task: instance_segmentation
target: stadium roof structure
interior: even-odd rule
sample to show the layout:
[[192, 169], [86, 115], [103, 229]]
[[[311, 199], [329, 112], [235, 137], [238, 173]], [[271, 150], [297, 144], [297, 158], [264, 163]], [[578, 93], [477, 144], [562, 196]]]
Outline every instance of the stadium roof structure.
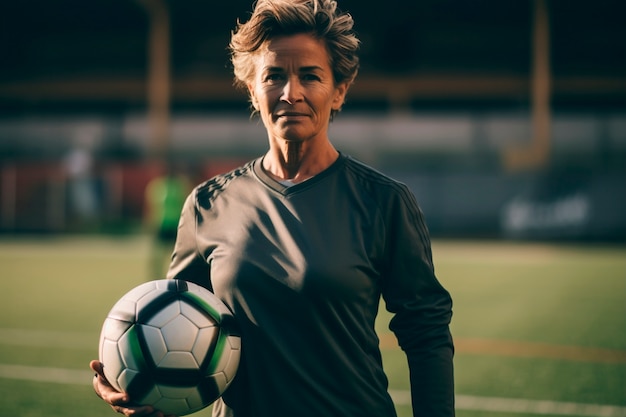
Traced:
[[[383, 3], [359, 0], [339, 0], [339, 7], [355, 16], [356, 28], [363, 43], [361, 72], [350, 94], [351, 108], [373, 109], [470, 106], [517, 106], [530, 104], [534, 50], [532, 38], [537, 4], [547, 5], [551, 101], [556, 106], [613, 108], [626, 106], [626, 26], [623, 21], [626, 4], [620, 0], [527, 0], [502, 1], [426, 0], [417, 1], [388, 0]], [[245, 95], [234, 90], [226, 46], [237, 18], [245, 20], [251, 7], [252, 0], [209, 1], [205, 0], [94, 0], [87, 2], [79, 0], [29, 1], [5, 3], [0, 21], [0, 47], [3, 63], [0, 67], [0, 109], [6, 114], [39, 111], [74, 111], [88, 109], [119, 111], [146, 104], [150, 69], [149, 50], [152, 5], [163, 4], [167, 14], [171, 84], [171, 103], [173, 109], [239, 106], [247, 101]]]

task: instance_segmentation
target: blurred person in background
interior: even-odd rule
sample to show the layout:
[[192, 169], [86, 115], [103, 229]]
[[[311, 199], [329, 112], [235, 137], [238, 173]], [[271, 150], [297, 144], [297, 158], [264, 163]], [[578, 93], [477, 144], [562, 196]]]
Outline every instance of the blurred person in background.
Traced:
[[164, 278], [167, 271], [167, 266], [170, 260], [177, 234], [177, 230], [181, 212], [184, 202], [192, 187], [188, 178], [180, 168], [176, 166], [174, 162], [168, 160], [166, 164], [165, 173], [154, 178], [148, 183], [145, 192], [145, 218], [146, 226], [153, 238], [149, 263], [149, 280]]
[[75, 230], [80, 231], [95, 227], [99, 219], [101, 202], [95, 172], [94, 148], [97, 141], [96, 135], [87, 129], [78, 130], [73, 146], [65, 157], [64, 162], [68, 188], [68, 215], [71, 225]]
[[[192, 191], [183, 209], [168, 278], [189, 280], [210, 289], [231, 308], [240, 326], [243, 356], [234, 382], [213, 407], [214, 417], [314, 417], [327, 416], [394, 417], [396, 413], [384, 371], [375, 324], [381, 296], [393, 316], [390, 325], [408, 359], [413, 412], [416, 417], [454, 417], [453, 343], [449, 328], [452, 312], [452, 298], [435, 277], [428, 229], [414, 196], [406, 186], [335, 149], [328, 135], [329, 123], [343, 105], [358, 70], [358, 40], [354, 33], [352, 16], [339, 11], [334, 0], [258, 0], [249, 21], [237, 25], [230, 42], [236, 82], [248, 91], [254, 114], [258, 112], [268, 134], [269, 148], [266, 154], [237, 169], [204, 182]], [[126, 394], [115, 392], [102, 374], [102, 363], [93, 360], [90, 367], [97, 373], [93, 381], [95, 392], [117, 411], [127, 415], [161, 415], [150, 406], [134, 406]]]

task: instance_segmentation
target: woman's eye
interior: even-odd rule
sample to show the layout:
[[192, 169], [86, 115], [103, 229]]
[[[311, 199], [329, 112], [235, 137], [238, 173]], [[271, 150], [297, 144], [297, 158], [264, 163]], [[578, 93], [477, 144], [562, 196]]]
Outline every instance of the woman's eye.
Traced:
[[319, 81], [320, 79], [320, 77], [314, 74], [306, 74], [301, 78], [306, 81]]
[[284, 78], [283, 77], [281, 74], [268, 74], [265, 78], [265, 82], [271, 82], [269, 83], [280, 81]]

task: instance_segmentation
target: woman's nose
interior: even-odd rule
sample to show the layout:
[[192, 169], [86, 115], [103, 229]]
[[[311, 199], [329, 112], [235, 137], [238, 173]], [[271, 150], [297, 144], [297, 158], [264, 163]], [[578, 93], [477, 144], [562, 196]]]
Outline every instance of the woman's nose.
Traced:
[[282, 91], [281, 100], [286, 102], [292, 104], [302, 99], [302, 88], [301, 84], [298, 79], [291, 79], [291, 78], [286, 81]]

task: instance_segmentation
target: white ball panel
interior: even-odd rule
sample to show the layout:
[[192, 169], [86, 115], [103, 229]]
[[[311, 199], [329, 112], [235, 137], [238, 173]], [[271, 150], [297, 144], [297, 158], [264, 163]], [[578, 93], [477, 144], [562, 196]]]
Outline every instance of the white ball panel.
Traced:
[[173, 414], [178, 416], [188, 414], [189, 408], [185, 399], [176, 399], [162, 398], [154, 404], [154, 407], [159, 410], [163, 410], [165, 412]]
[[168, 350], [160, 329], [150, 326], [146, 325], [142, 325], [142, 329], [148, 350], [153, 361], [157, 364], [164, 358]]
[[199, 366], [195, 359], [191, 353], [187, 351], [183, 352], [179, 351], [171, 351], [167, 353], [157, 365], [158, 367], [163, 368], [193, 369], [197, 369]]
[[[223, 356], [225, 361], [223, 368], [220, 368], [224, 373], [227, 380], [230, 381], [235, 377], [238, 367], [240, 359], [240, 351], [232, 349], [226, 349]], [[234, 337], [231, 339], [239, 339]], [[222, 366], [221, 362], [219, 366]]]
[[167, 291], [159, 289], [153, 288], [151, 291], [147, 292], [140, 297], [136, 299], [137, 311], [141, 311], [146, 306], [151, 303], [157, 298], [161, 296], [167, 292]]
[[118, 376], [117, 382], [120, 387], [128, 387], [131, 383], [133, 380], [139, 373], [138, 371], [127, 368], [122, 371], [122, 372], [119, 377]]
[[132, 289], [123, 296], [123, 300], [124, 299], [130, 300], [134, 302], [141, 299], [147, 294], [153, 291], [156, 287], [155, 281], [150, 281], [145, 283], [144, 283], [137, 286]]
[[229, 381], [226, 377], [223, 372], [219, 372], [214, 374], [213, 373], [212, 377], [214, 380], [220, 392], [221, 392], [225, 391], [228, 385]]
[[230, 335], [227, 337], [227, 341], [231, 349], [238, 350], [242, 349], [241, 348], [241, 338], [238, 336]]
[[[136, 344], [134, 340], [130, 340], [135, 338], [136, 334], [134, 330], [130, 330], [121, 337], [118, 342], [118, 346], [121, 356], [123, 362], [125, 366], [131, 369], [138, 370], [140, 368], [139, 364], [143, 362], [143, 357], [141, 352], [133, 348]], [[135, 357], [135, 355], [140, 355], [139, 357]]]
[[120, 320], [129, 321], [134, 321], [136, 318], [136, 311], [137, 306], [135, 301], [131, 299], [123, 298], [116, 303], [113, 307], [109, 315]]
[[104, 375], [119, 392], [121, 389], [117, 383], [117, 379], [125, 367], [119, 352], [117, 343], [109, 340], [104, 340], [101, 345], [100, 361], [104, 364]]
[[184, 315], [199, 328], [214, 326], [217, 324], [215, 321], [203, 314], [195, 307], [186, 302], [182, 301], [180, 306], [182, 315]]
[[198, 336], [192, 349], [192, 353], [196, 359], [198, 363], [203, 363], [209, 350], [211, 346], [213, 346], [217, 339], [219, 331], [218, 327], [208, 327], [199, 330]]
[[179, 387], [171, 386], [164, 384], [158, 384], [159, 391], [160, 391], [163, 398], [176, 399], [181, 398], [185, 398], [191, 393], [198, 390], [194, 387]]
[[213, 293], [205, 288], [194, 283], [189, 282], [188, 285], [189, 291], [194, 293], [207, 300], [211, 307], [218, 312], [221, 316], [226, 315], [230, 315], [232, 314], [223, 302]]
[[[238, 365], [239, 356], [234, 357], [234, 353], [238, 351], [229, 350], [228, 346], [230, 346], [226, 342], [226, 347], [223, 352], [215, 368], [215, 372], [225, 372], [233, 367], [233, 366]], [[224, 377], [226, 378], [226, 374]], [[227, 375], [230, 376], [230, 374]]]
[[132, 326], [132, 322], [117, 320], [118, 319], [106, 318], [103, 325], [102, 334], [107, 340], [116, 341]]
[[164, 326], [174, 318], [179, 316], [180, 312], [180, 304], [178, 301], [174, 301], [163, 308], [160, 311], [147, 321], [147, 324], [159, 328]]
[[161, 332], [169, 351], [191, 351], [198, 333], [198, 328], [186, 317], [182, 315], [178, 315], [161, 328]]
[[173, 281], [165, 279], [162, 279], [158, 280], [152, 281], [154, 284], [154, 288], [155, 288], [161, 291], [167, 291], [169, 287], [170, 283], [171, 285]]
[[[161, 410], [169, 414], [182, 415], [189, 413], [199, 407], [192, 406], [192, 403], [196, 403], [201, 402], [199, 395], [196, 388], [182, 387], [174, 387], [163, 385], [159, 385], [158, 388], [161, 394], [161, 398], [153, 405], [156, 409]], [[190, 404], [189, 397], [193, 400]]]
[[205, 405], [203, 402], [202, 397], [199, 392], [197, 388], [193, 387], [195, 388], [190, 388], [187, 394], [186, 400], [190, 409], [195, 410], [203, 408]]

